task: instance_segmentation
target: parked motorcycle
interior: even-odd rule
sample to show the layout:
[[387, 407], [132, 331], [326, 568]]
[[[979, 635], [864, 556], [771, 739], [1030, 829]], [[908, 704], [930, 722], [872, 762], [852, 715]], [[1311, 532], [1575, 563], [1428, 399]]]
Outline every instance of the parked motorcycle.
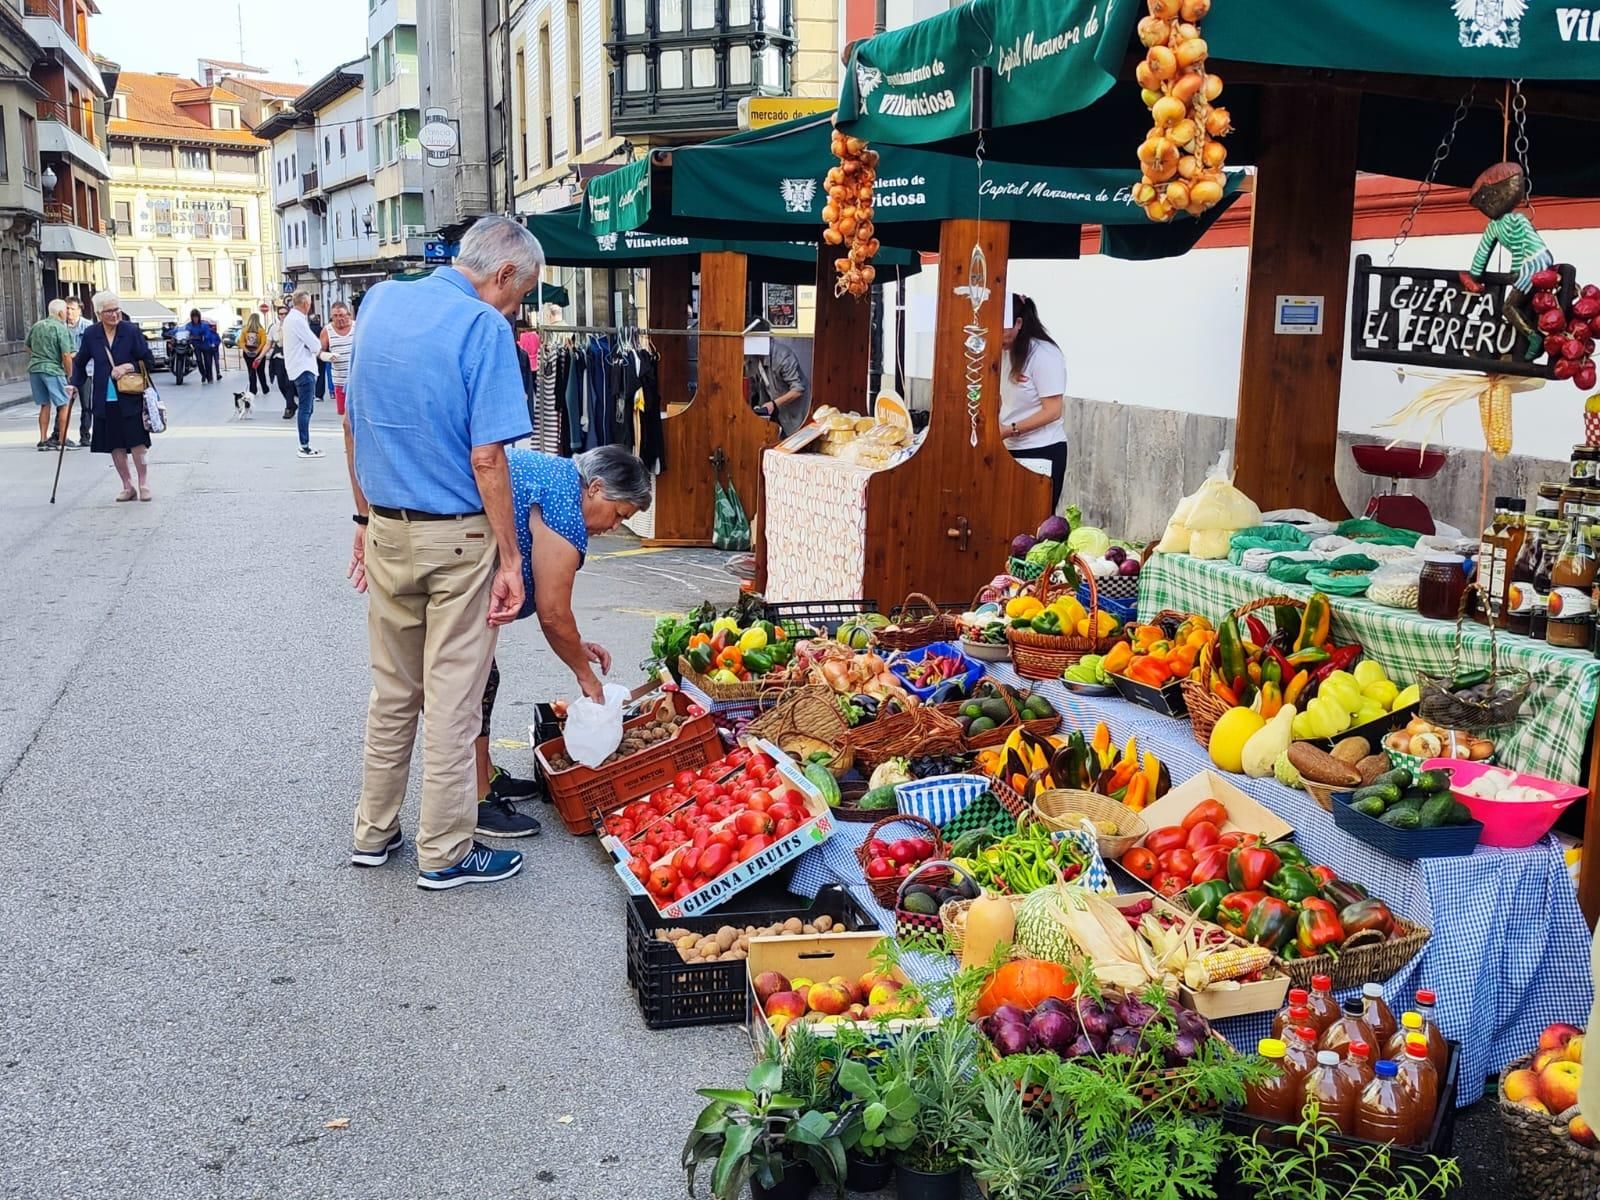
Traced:
[[176, 385], [182, 385], [185, 376], [197, 367], [196, 348], [190, 343], [190, 336], [187, 330], [180, 328], [172, 333], [169, 340], [169, 361]]

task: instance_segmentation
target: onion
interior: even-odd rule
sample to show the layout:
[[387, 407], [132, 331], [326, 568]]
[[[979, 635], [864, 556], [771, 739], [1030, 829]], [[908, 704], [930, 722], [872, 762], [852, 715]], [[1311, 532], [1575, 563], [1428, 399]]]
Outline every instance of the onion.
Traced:
[[1208, 14], [1211, 7], [1211, 0], [1181, 0], [1180, 14], [1183, 21], [1192, 23], [1202, 21]]
[[849, 257], [836, 259], [834, 265], [837, 273], [842, 274], [851, 268], [854, 264]]
[[865, 283], [870, 285], [875, 279], [876, 272], [874, 266], [869, 264], [861, 267], [861, 276]]
[[853, 235], [857, 227], [857, 221], [854, 216], [849, 216], [845, 217], [841, 217], [837, 224], [838, 231], [843, 237], [848, 238]]
[[1039, 1012], [1029, 1022], [1027, 1028], [1030, 1045], [1040, 1050], [1063, 1053], [1070, 1047], [1079, 1033], [1064, 1014], [1053, 1012]]
[[1198, 138], [1199, 128], [1195, 121], [1186, 117], [1167, 130], [1167, 138], [1180, 148], [1190, 145]]
[[1161, 98], [1161, 93], [1157, 91], [1146, 88], [1141, 90], [1141, 98], [1147, 108], [1151, 108], [1157, 100]]
[[880, 156], [878, 152], [869, 149], [864, 151], [861, 157], [863, 163], [869, 168], [875, 168], [879, 161]]
[[845, 160], [842, 164], [842, 168], [843, 174], [847, 177], [853, 176], [859, 171], [859, 164], [853, 160]]
[[1208, 46], [1204, 39], [1195, 36], [1179, 44], [1175, 53], [1176, 61], [1181, 68], [1186, 68], [1198, 65], [1204, 61], [1208, 53]]
[[1188, 184], [1181, 181], [1175, 181], [1168, 184], [1163, 197], [1166, 204], [1175, 209], [1186, 209], [1190, 203], [1190, 190]]
[[1091, 1037], [1103, 1039], [1109, 1036], [1116, 1023], [1113, 1017], [1098, 1001], [1087, 999], [1080, 1004], [1078, 1009], [1080, 1021], [1084, 1032]]
[[1187, 107], [1184, 102], [1170, 95], [1161, 97], [1152, 107], [1151, 114], [1157, 129], [1165, 129], [1182, 121], [1187, 117]]
[[1102, 1047], [1097, 1046], [1085, 1033], [1076, 1038], [1062, 1057], [1074, 1058], [1099, 1054]]
[[1137, 34], [1141, 44], [1147, 48], [1166, 44], [1171, 34], [1171, 25], [1166, 21], [1154, 16], [1147, 16], [1138, 21]]
[[1192, 71], [1181, 74], [1173, 84], [1169, 96], [1187, 104], [1200, 92], [1204, 85], [1204, 77], [1199, 71]]
[[1202, 147], [1201, 156], [1205, 167], [1213, 169], [1220, 168], [1226, 160], [1227, 154], [1226, 148], [1220, 141], [1209, 141]]
[[1124, 1027], [1113, 1031], [1106, 1043], [1105, 1052], [1111, 1054], [1134, 1056], [1139, 1052], [1140, 1035], [1136, 1030]]
[[1158, 200], [1145, 206], [1144, 210], [1148, 218], [1154, 221], [1163, 223], [1171, 220], [1174, 215], [1173, 210], [1162, 201]]
[[823, 237], [826, 242], [831, 245], [841, 245], [844, 240], [843, 235], [835, 228], [830, 227], [823, 230]]
[[1157, 78], [1146, 61], [1141, 60], [1136, 66], [1135, 77], [1140, 87], [1146, 91], [1159, 92], [1162, 81]]
[[1173, 1065], [1177, 1065], [1192, 1058], [1198, 1053], [1200, 1043], [1194, 1035], [1180, 1032], [1176, 1037], [1173, 1046], [1167, 1053], [1168, 1061]]
[[1152, 1006], [1131, 996], [1127, 996], [1117, 1006], [1117, 1015], [1122, 1025], [1135, 1029], [1141, 1029], [1157, 1016], [1157, 1010]]
[[1156, 199], [1157, 195], [1156, 189], [1152, 184], [1142, 181], [1133, 188], [1133, 199], [1136, 204], [1143, 206], [1152, 202]]
[[853, 137], [846, 137], [846, 146], [849, 154], [853, 156], [860, 156], [866, 148], [866, 142], [861, 139]]
[[1181, 0], [1148, 0], [1148, 8], [1151, 15], [1156, 18], [1164, 20], [1171, 20], [1179, 16], [1181, 9]]
[[880, 251], [880, 241], [875, 237], [871, 237], [867, 242], [868, 252], [869, 256], [874, 256]]
[[824, 206], [821, 215], [823, 222], [830, 225], [837, 221], [840, 215], [838, 207], [830, 203]]
[[1227, 109], [1219, 107], [1214, 109], [1205, 117], [1205, 130], [1211, 137], [1220, 137], [1226, 135], [1231, 129], [1231, 119]]
[[[1179, 158], [1178, 169], [1179, 177], [1187, 181], [1191, 181], [1199, 176], [1201, 168], [1199, 160], [1194, 155], [1185, 155]], [[1144, 203], [1140, 196], [1137, 186], [1134, 192], [1135, 203]]]
[[1194, 1010], [1178, 1007], [1176, 1011], [1176, 1024], [1180, 1033], [1187, 1033], [1196, 1037], [1203, 1037], [1209, 1034], [1210, 1027], [1206, 1018]]
[[1214, 102], [1223, 92], [1223, 79], [1217, 74], [1207, 73], [1202, 89], [1202, 94], [1208, 102]]
[[1020, 1023], [1007, 1022], [999, 1025], [990, 1037], [991, 1042], [1003, 1056], [1025, 1053], [1029, 1048], [1030, 1041], [1029, 1026]]
[[1175, 78], [1178, 68], [1178, 61], [1173, 51], [1165, 46], [1150, 47], [1145, 61], [1154, 77], [1163, 83]]
[[1190, 186], [1189, 194], [1191, 202], [1209, 207], [1213, 206], [1223, 198], [1224, 190], [1221, 184], [1209, 179], [1201, 179]]
[[849, 685], [849, 675], [848, 668], [844, 663], [837, 661], [830, 661], [822, 664], [822, 671], [824, 678], [828, 685], [836, 691], [846, 690]]

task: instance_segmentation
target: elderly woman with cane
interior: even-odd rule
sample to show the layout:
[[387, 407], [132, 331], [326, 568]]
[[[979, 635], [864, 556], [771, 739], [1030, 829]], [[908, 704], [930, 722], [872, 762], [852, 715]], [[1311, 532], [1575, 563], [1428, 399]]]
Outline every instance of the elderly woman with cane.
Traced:
[[[93, 419], [91, 453], [110, 454], [122, 485], [116, 501], [151, 500], [146, 454], [151, 443], [144, 421], [144, 396], [153, 359], [145, 338], [136, 325], [123, 319], [118, 295], [104, 290], [92, 297], [97, 320], [83, 335], [72, 373], [68, 396], [79, 395], [92, 367], [93, 381], [88, 404], [92, 405]], [[131, 456], [138, 485], [128, 467]]]

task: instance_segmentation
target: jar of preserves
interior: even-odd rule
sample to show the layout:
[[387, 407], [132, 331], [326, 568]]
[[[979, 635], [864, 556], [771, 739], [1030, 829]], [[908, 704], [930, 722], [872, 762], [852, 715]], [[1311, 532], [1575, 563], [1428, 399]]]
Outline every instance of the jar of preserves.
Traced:
[[1462, 597], [1466, 589], [1465, 560], [1461, 555], [1445, 552], [1430, 552], [1423, 555], [1423, 563], [1418, 586], [1418, 610], [1421, 615], [1437, 619], [1454, 621], [1459, 615]]
[[1580, 488], [1593, 488], [1600, 484], [1600, 447], [1585, 445], [1577, 445], [1572, 448], [1569, 471], [1569, 486]]
[[1561, 483], [1545, 483], [1539, 487], [1535, 504], [1535, 516], [1543, 520], [1555, 519], [1558, 515], [1561, 497], [1562, 487]]
[[1551, 568], [1551, 588], [1547, 603], [1546, 640], [1551, 645], [1580, 649], [1590, 647], [1594, 614], [1592, 593], [1596, 572], [1596, 560], [1587, 535], [1592, 522], [1586, 515], [1571, 515], [1566, 539], [1557, 554]]

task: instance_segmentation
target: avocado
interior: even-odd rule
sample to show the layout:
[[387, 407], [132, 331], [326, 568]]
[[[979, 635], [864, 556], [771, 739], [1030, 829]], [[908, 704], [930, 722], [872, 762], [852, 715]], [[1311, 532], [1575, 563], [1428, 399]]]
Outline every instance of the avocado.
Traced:
[[961, 712], [961, 716], [971, 719], [977, 719], [983, 715], [981, 704], [976, 701], [970, 701], [963, 705]]
[[908, 912], [924, 915], [936, 915], [939, 909], [939, 902], [937, 898], [926, 891], [915, 891], [908, 889], [900, 901], [900, 907]]
[[996, 726], [1004, 723], [1010, 719], [1011, 710], [1003, 699], [989, 699], [981, 702], [982, 715], [987, 718]]
[[985, 733], [997, 728], [997, 722], [985, 716], [973, 720], [967, 729], [967, 736], [970, 737]]
[[1055, 716], [1056, 710], [1047, 698], [1037, 692], [1028, 698], [1025, 707], [1035, 718]]

